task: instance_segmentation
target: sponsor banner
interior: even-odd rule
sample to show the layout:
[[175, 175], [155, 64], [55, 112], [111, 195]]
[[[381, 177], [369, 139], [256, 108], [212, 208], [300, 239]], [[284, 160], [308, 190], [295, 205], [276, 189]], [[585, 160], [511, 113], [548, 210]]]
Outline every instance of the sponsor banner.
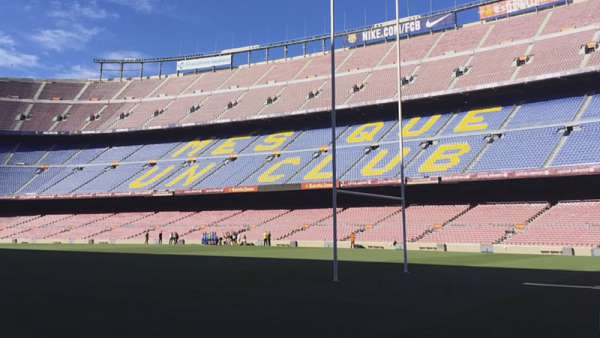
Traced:
[[210, 57], [178, 61], [177, 64], [177, 71], [181, 71], [203, 69], [207, 69], [211, 68], [216, 67], [230, 66], [232, 61], [231, 55], [223, 55], [221, 56]]
[[[454, 27], [456, 23], [456, 18], [454, 13], [447, 13], [424, 18], [418, 17], [402, 21], [400, 24], [400, 35], [416, 35], [425, 33]], [[374, 26], [370, 29], [365, 31], [355, 33], [351, 33], [346, 36], [346, 39], [349, 45], [373, 42], [395, 37], [397, 33], [395, 24], [393, 21], [386, 24], [379, 24]]]
[[341, 182], [340, 186], [346, 188], [357, 187], [373, 186], [396, 185], [400, 185], [401, 183], [402, 182], [398, 179], [395, 178], [391, 179], [370, 180], [354, 181], [347, 181]]
[[204, 194], [220, 194], [225, 192], [225, 189], [221, 188], [211, 188], [207, 189], [203, 189], [202, 192]]
[[244, 187], [229, 187], [224, 189], [224, 192], [227, 193], [241, 193], [258, 192], [258, 186], [248, 186]]
[[495, 18], [501, 16], [507, 16], [509, 15], [528, 11], [540, 6], [546, 6], [567, 3], [569, 0], [507, 0], [479, 7], [480, 20], [486, 20]]
[[305, 183], [301, 184], [301, 190], [305, 190], [322, 189], [330, 189], [332, 188], [332, 184], [331, 182], [327, 183], [326, 182], [323, 182], [319, 183]]

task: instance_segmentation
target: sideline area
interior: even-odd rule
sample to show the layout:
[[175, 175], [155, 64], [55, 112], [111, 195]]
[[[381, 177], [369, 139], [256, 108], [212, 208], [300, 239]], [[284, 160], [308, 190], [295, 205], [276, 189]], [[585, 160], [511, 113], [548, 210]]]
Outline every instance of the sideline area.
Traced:
[[[282, 259], [317, 260], [331, 260], [331, 249], [325, 248], [258, 247], [250, 246], [214, 246], [184, 245], [180, 246], [134, 245], [121, 244], [117, 245], [105, 244], [88, 245], [84, 244], [0, 244], [0, 250], [9, 249], [48, 251], [135, 254], [172, 255], [205, 256]], [[452, 266], [503, 268], [533, 269], [600, 272], [600, 257], [558, 256], [524, 255], [516, 254], [496, 254], [441, 252], [409, 251], [409, 260], [411, 264], [419, 264]], [[346, 249], [340, 249], [339, 254], [340, 261], [391, 263], [402, 263], [402, 250]]]

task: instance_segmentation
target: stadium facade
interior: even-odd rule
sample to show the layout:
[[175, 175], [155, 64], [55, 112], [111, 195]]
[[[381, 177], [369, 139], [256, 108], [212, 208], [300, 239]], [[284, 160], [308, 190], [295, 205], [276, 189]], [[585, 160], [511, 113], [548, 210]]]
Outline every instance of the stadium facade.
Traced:
[[[455, 11], [405, 20], [402, 26], [402, 91], [406, 109], [402, 132], [397, 125], [396, 46], [386, 40], [396, 34], [385, 24], [343, 35], [349, 46], [336, 52], [338, 127], [337, 132], [339, 185], [344, 188], [398, 194], [400, 161], [405, 158], [408, 190], [408, 249], [592, 255], [600, 244], [600, 213], [596, 183], [600, 169], [600, 99], [597, 86], [600, 67], [600, 0], [570, 2], [538, 1], [524, 13], [510, 1], [492, 3], [480, 8], [481, 21], [458, 26]], [[330, 206], [324, 197], [331, 188], [331, 154], [327, 117], [331, 98], [328, 55], [317, 53], [222, 69], [223, 55], [206, 57], [203, 61], [186, 60], [180, 67], [213, 67], [208, 71], [100, 81], [63, 81], [8, 79], [0, 81], [0, 196], [3, 206], [0, 221], [0, 240], [8, 242], [100, 242], [123, 243], [142, 242], [144, 232], [179, 232], [188, 243], [200, 243], [203, 232], [242, 232], [250, 242], [260, 242], [263, 233], [270, 230], [277, 245], [325, 246], [331, 241]], [[338, 215], [339, 237], [346, 246], [352, 233], [363, 246], [390, 248], [402, 238], [398, 206], [378, 202], [344, 198]], [[405, 141], [404, 154], [399, 154], [397, 143], [401, 131]]]

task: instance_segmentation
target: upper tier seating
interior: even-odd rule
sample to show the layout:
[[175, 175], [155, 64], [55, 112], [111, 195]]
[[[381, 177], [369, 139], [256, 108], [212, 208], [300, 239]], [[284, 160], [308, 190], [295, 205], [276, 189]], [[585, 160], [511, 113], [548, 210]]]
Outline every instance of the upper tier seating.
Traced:
[[[319, 53], [315, 55], [303, 56], [235, 68], [188, 75], [118, 81], [60, 82], [0, 81], [0, 128], [6, 130], [75, 132], [85, 130], [108, 131], [115, 129], [134, 129], [210, 123], [304, 112], [328, 110], [330, 97], [329, 72], [330, 55]], [[598, 41], [599, 6], [596, 0], [587, 0], [566, 6], [482, 23], [477, 22], [455, 29], [402, 39], [402, 71], [405, 101], [428, 95], [440, 95], [448, 91], [463, 91], [481, 87], [523, 81], [581, 70], [592, 71], [600, 65], [600, 51], [584, 54], [581, 46]], [[339, 106], [361, 106], [393, 100], [397, 94], [394, 64], [397, 57], [394, 43], [383, 42], [336, 51], [336, 62], [338, 75], [336, 101]], [[96, 101], [109, 106], [88, 123], [82, 124], [83, 113], [74, 122], [53, 124], [54, 119], [63, 112], [61, 102], [73, 100]], [[27, 110], [25, 105], [9, 105], [2, 103], [16, 98], [46, 100], [44, 110], [28, 114], [21, 126], [11, 120]], [[161, 103], [148, 100], [162, 97]], [[43, 103], [36, 102], [35, 107]]]
[[54, 100], [71, 100], [75, 99], [84, 86], [84, 83], [64, 82], [52, 82], [46, 84], [43, 89], [39, 96], [39, 99]]

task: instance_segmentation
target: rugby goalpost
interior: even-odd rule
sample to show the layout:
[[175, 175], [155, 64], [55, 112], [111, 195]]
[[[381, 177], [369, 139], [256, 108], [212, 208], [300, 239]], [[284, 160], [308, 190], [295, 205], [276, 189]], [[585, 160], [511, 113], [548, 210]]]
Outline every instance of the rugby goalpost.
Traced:
[[398, 121], [399, 136], [398, 143], [400, 159], [400, 196], [377, 194], [338, 189], [337, 172], [336, 129], [336, 100], [335, 71], [336, 67], [335, 60], [335, 0], [330, 0], [330, 42], [331, 76], [331, 128], [332, 170], [332, 212], [333, 232], [332, 236], [333, 244], [333, 282], [339, 282], [338, 246], [337, 233], [337, 198], [338, 194], [342, 194], [373, 198], [385, 199], [400, 202], [401, 206], [402, 240], [403, 262], [403, 272], [408, 273], [407, 231], [406, 222], [406, 207], [405, 198], [406, 194], [405, 183], [404, 142], [402, 133], [403, 127], [402, 119], [403, 115], [402, 110], [402, 83], [401, 70], [400, 25], [400, 13], [399, 0], [395, 0], [396, 58], [397, 87]]

